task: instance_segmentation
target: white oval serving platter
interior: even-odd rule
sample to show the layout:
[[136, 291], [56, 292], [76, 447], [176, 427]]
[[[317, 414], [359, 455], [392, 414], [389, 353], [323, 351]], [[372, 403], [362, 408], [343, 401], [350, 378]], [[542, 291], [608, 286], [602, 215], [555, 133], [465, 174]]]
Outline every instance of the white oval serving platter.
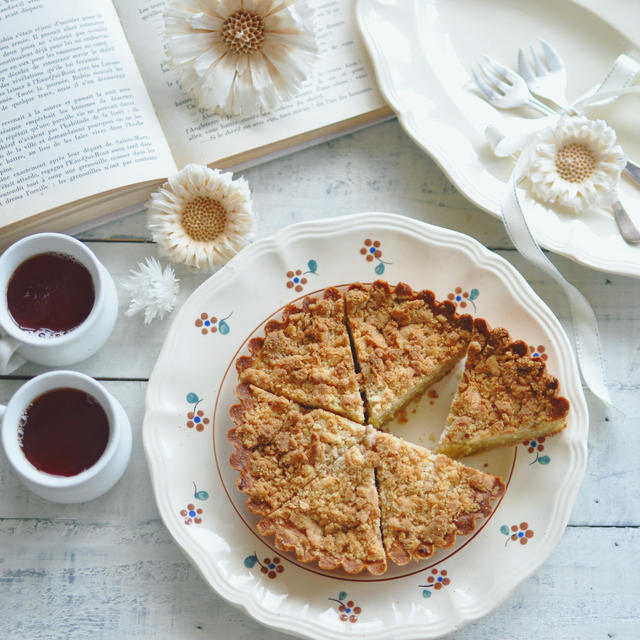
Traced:
[[[546, 38], [558, 50], [568, 71], [568, 97], [573, 101], [601, 82], [619, 54], [628, 54], [640, 63], [640, 49], [615, 28], [575, 2], [550, 0], [485, 0], [357, 0], [358, 23], [374, 67], [380, 90], [410, 137], [434, 159], [461, 193], [483, 210], [500, 218], [501, 202], [514, 161], [494, 157], [483, 132], [490, 123], [506, 133], [518, 131], [540, 115], [527, 109], [498, 110], [488, 104], [476, 88], [470, 70], [484, 53], [516, 69], [518, 49]], [[589, 267], [640, 278], [640, 246], [631, 246], [622, 240], [612, 215], [607, 210], [579, 215], [549, 208], [532, 198], [524, 188], [521, 197], [529, 226], [540, 245]], [[640, 164], [640, 137], [638, 133], [638, 94], [633, 94], [589, 113], [590, 117], [605, 119], [615, 130], [626, 154]], [[640, 188], [625, 177], [621, 179], [619, 197], [635, 222], [640, 226]]]

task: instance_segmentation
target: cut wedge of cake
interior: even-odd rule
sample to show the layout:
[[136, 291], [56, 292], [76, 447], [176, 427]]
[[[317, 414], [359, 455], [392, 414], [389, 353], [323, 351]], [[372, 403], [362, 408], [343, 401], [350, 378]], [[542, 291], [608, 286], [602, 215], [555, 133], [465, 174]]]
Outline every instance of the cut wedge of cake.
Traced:
[[378, 456], [377, 471], [383, 538], [388, 558], [399, 565], [430, 557], [436, 548], [451, 547], [457, 535], [469, 534], [475, 529], [475, 519], [488, 516], [491, 512], [491, 502], [504, 494], [505, 486], [500, 478], [479, 471], [390, 434], [377, 432], [375, 450]]
[[374, 430], [332, 413], [317, 409], [309, 410], [288, 399], [279, 397], [251, 385], [244, 384], [235, 389], [241, 403], [231, 406], [230, 416], [236, 426], [228, 431], [227, 439], [235, 448], [230, 458], [231, 466], [242, 474], [236, 483], [237, 488], [248, 495], [247, 506], [251, 512], [266, 516], [288, 501], [318, 474], [325, 473], [330, 466], [352, 446], [363, 442]]
[[352, 338], [367, 405], [368, 419], [377, 428], [389, 421], [397, 411], [449, 372], [464, 355], [471, 337], [472, 319], [467, 315], [458, 316], [451, 301], [437, 302], [432, 291], [414, 292], [408, 284], [400, 283], [393, 290], [387, 282], [377, 280], [370, 287], [360, 284], [352, 285], [345, 295], [348, 325]]
[[304, 487], [287, 503], [259, 522], [257, 528], [262, 535], [275, 537], [275, 546], [284, 551], [293, 551], [299, 560], [306, 563], [315, 561], [321, 569], [331, 570], [341, 567], [352, 575], [366, 569], [375, 576], [386, 572], [386, 557], [380, 530], [380, 512], [371, 451], [364, 451], [360, 446], [353, 446], [328, 469]]
[[529, 354], [528, 345], [522, 341], [512, 341], [507, 330], [503, 328], [490, 329], [484, 320], [476, 319], [463, 376], [452, 402], [446, 425], [437, 447], [436, 451], [457, 458], [485, 450], [554, 434], [566, 428], [569, 401], [559, 395], [557, 379], [548, 373], [544, 361]]
[[304, 298], [301, 307], [290, 305], [285, 308], [281, 322], [271, 320], [265, 327], [265, 338], [253, 338], [249, 343], [250, 356], [241, 356], [236, 363], [240, 382], [249, 383], [268, 391], [295, 401], [305, 406], [325, 409], [342, 415], [360, 423], [364, 423], [364, 409], [345, 321], [343, 296], [336, 288], [328, 288], [321, 298]]

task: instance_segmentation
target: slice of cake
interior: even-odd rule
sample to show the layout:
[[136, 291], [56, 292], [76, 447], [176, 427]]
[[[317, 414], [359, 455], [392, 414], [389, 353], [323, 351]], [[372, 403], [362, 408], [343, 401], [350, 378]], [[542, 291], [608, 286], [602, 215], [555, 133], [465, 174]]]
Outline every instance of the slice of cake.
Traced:
[[400, 283], [393, 289], [385, 281], [376, 281], [369, 287], [360, 284], [352, 285], [345, 295], [348, 324], [354, 345], [357, 363], [361, 373], [363, 389], [366, 399], [369, 422], [378, 427], [390, 420], [397, 411], [449, 372], [465, 353], [471, 336], [472, 320], [468, 315], [458, 316], [451, 301], [437, 302], [432, 291], [414, 292], [408, 284]]
[[372, 429], [323, 410], [307, 410], [294, 402], [249, 385], [239, 385], [236, 391], [241, 403], [231, 406], [230, 415], [236, 426], [228, 431], [227, 440], [236, 447], [230, 458], [231, 466], [242, 474], [236, 483], [238, 489], [248, 495], [247, 506], [250, 511], [266, 516], [289, 500], [318, 474], [323, 473], [350, 447], [364, 441]]
[[489, 329], [485, 320], [475, 319], [472, 342], [469, 347], [465, 369], [452, 403], [445, 428], [435, 451], [457, 458], [480, 451], [555, 434], [566, 427], [569, 401], [559, 395], [557, 379], [550, 375], [543, 360], [530, 356], [527, 344], [522, 341], [512, 341], [507, 330], [503, 328]]
[[412, 560], [418, 560], [430, 557], [436, 548], [449, 547], [453, 544], [457, 535], [469, 534], [474, 530], [476, 518], [488, 516], [492, 510], [491, 501], [503, 495], [506, 488], [500, 478], [484, 473], [443, 456], [434, 454], [424, 448], [387, 433], [378, 433], [375, 446], [378, 457], [377, 473], [384, 545], [388, 556], [395, 564], [404, 565]]
[[259, 522], [256, 529], [265, 536], [275, 535], [275, 546], [284, 551], [293, 551], [299, 560], [306, 563], [316, 561], [321, 569], [332, 570], [342, 566], [347, 573], [354, 574], [366, 569], [373, 574], [378, 575], [386, 572], [386, 559], [380, 531], [380, 512], [371, 452], [364, 451], [361, 447], [353, 446], [324, 473], [318, 476], [301, 490], [287, 503]]
[[364, 423], [364, 409], [345, 322], [344, 303], [341, 293], [336, 288], [328, 288], [322, 298], [304, 298], [301, 307], [290, 305], [284, 310], [282, 321], [270, 321], [265, 327], [265, 338], [253, 338], [249, 343], [250, 356], [241, 357], [235, 362], [240, 381], [252, 384], [275, 394], [284, 396], [305, 406], [325, 409], [347, 417], [360, 423]]

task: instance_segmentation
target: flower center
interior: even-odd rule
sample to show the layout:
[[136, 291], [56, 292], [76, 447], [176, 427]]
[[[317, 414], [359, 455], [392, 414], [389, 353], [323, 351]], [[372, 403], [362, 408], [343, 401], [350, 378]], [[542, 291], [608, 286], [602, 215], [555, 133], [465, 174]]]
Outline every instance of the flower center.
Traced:
[[197, 241], [212, 241], [222, 234], [225, 228], [227, 217], [227, 210], [216, 200], [202, 196], [198, 196], [186, 204], [183, 210], [181, 218], [181, 224], [188, 236]]
[[225, 19], [222, 28], [222, 39], [228, 50], [235, 54], [251, 54], [260, 50], [264, 44], [265, 36], [264, 24], [261, 18], [256, 14], [244, 9], [237, 11]]
[[555, 162], [557, 170], [561, 178], [569, 182], [579, 183], [587, 179], [592, 173], [595, 167], [595, 159], [591, 150], [583, 144], [577, 143], [571, 143], [565, 145], [557, 151]]

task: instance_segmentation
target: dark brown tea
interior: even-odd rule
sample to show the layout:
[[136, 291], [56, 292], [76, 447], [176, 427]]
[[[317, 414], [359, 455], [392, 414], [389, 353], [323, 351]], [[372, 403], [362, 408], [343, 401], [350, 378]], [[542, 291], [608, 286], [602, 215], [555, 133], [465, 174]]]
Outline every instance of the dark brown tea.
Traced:
[[45, 393], [37, 397], [29, 406], [22, 417], [19, 435], [21, 446], [26, 457], [37, 469], [51, 474], [65, 476], [74, 476], [96, 463], [106, 448], [109, 436], [109, 423], [105, 410], [93, 396], [77, 389], [59, 388]]
[[43, 337], [61, 335], [80, 325], [89, 316], [95, 300], [95, 292], [92, 277], [86, 267], [69, 255], [50, 252], [35, 255], [20, 264], [12, 275], [7, 288], [7, 306], [14, 320], [22, 330], [36, 332]]

